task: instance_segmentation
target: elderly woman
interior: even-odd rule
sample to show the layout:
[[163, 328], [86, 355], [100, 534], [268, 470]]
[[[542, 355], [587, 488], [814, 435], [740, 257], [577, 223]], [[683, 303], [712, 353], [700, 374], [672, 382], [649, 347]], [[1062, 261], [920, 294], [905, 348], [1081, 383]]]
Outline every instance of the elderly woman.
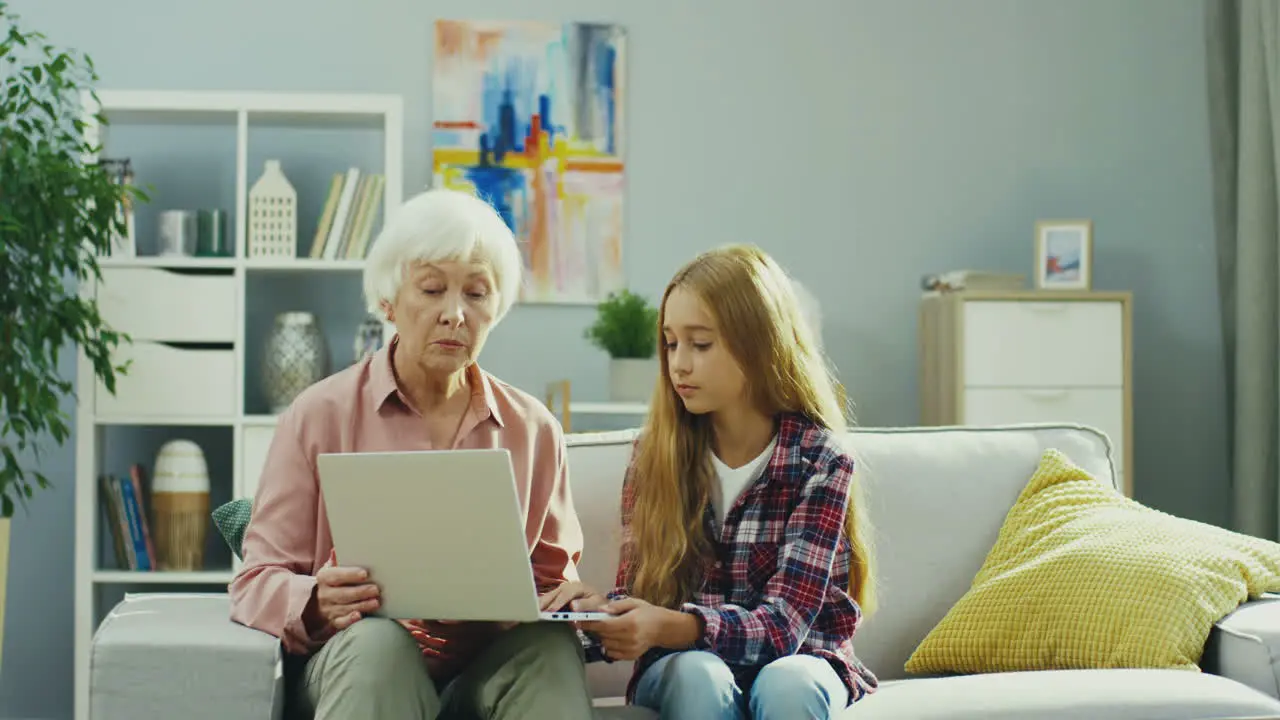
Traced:
[[555, 601], [557, 587], [576, 578], [583, 537], [570, 497], [562, 431], [550, 412], [533, 397], [487, 374], [475, 362], [491, 328], [509, 311], [520, 286], [521, 260], [513, 235], [490, 206], [468, 194], [433, 189], [409, 200], [389, 221], [371, 251], [363, 277], [367, 303], [396, 327], [390, 345], [307, 389], [280, 415], [243, 542], [244, 566], [230, 585], [233, 620], [279, 637], [287, 653], [306, 658], [293, 702], [317, 719], [425, 720], [437, 717], [588, 719], [592, 716], [580, 643], [572, 626], [555, 623], [506, 624], [440, 621], [396, 621], [369, 616], [379, 608], [378, 580], [359, 568], [345, 567], [335, 558], [325, 508], [318, 490], [315, 460], [318, 453], [502, 447], [510, 452], [527, 515], [525, 525], [533, 571], [545, 606]]

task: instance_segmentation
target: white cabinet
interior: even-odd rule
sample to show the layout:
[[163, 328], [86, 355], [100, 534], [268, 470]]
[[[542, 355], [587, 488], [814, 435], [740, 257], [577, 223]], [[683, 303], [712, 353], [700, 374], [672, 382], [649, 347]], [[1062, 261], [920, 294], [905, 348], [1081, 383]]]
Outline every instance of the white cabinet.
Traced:
[[99, 380], [95, 396], [95, 412], [103, 423], [115, 419], [153, 419], [180, 422], [185, 419], [221, 419], [230, 424], [237, 411], [236, 397], [237, 383], [235, 351], [231, 349], [192, 349], [175, 347], [162, 343], [135, 340], [116, 349], [115, 361], [127, 361], [131, 364], [127, 373], [117, 375], [114, 396]]
[[1121, 387], [1123, 383], [1123, 308], [1120, 302], [1024, 300], [1018, 301], [970, 300], [960, 304], [965, 387]]
[[1018, 293], [961, 292], [925, 295], [920, 310], [920, 380], [921, 422], [925, 425], [988, 425], [1067, 422], [1091, 426], [1105, 433], [1112, 441], [1115, 464], [1126, 494], [1132, 495], [1131, 358], [1130, 294], [1126, 293], [1075, 293], [1042, 291]]
[[99, 422], [124, 421], [232, 421], [237, 414], [238, 374], [235, 346], [239, 337], [240, 283], [231, 268], [210, 268], [136, 267], [105, 267], [95, 288], [100, 313], [110, 328], [129, 335], [130, 341], [119, 344], [111, 360], [117, 364], [130, 363], [127, 372], [117, 375], [114, 395], [100, 382], [96, 383], [93, 412]]
[[237, 338], [237, 319], [240, 312], [236, 279], [231, 273], [201, 274], [182, 272], [169, 268], [126, 267], [116, 268], [102, 268], [102, 279], [97, 288], [97, 299], [102, 317], [116, 330], [127, 333], [135, 340], [150, 340], [193, 343], [233, 343]]

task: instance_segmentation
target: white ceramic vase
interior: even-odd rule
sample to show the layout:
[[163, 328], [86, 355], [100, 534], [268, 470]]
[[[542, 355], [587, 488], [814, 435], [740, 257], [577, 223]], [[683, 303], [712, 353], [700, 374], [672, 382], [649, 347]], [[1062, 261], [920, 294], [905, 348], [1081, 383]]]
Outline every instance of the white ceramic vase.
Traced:
[[284, 312], [276, 316], [273, 328], [267, 339], [263, 360], [263, 377], [264, 389], [273, 414], [278, 414], [284, 411], [298, 394], [330, 373], [330, 355], [327, 342], [316, 318], [311, 312]]
[[659, 359], [655, 358], [612, 358], [609, 366], [610, 400], [614, 402], [649, 403], [660, 369]]

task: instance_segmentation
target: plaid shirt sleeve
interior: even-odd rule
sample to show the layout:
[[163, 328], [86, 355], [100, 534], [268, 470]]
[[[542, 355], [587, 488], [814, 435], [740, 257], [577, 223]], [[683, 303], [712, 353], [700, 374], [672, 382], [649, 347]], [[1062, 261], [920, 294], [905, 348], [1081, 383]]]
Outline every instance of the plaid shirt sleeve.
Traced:
[[787, 520], [774, 574], [767, 583], [760, 603], [753, 610], [733, 604], [710, 607], [689, 603], [682, 605], [684, 611], [700, 616], [704, 622], [704, 631], [698, 647], [712, 651], [731, 664], [760, 665], [797, 651], [821, 608], [846, 516], [853, 463], [846, 455], [836, 454], [818, 465], [803, 484], [798, 501]]
[[581, 646], [584, 652], [584, 662], [589, 663], [600, 662], [611, 663], [614, 661], [606, 655], [598, 638], [580, 629], [577, 632]]

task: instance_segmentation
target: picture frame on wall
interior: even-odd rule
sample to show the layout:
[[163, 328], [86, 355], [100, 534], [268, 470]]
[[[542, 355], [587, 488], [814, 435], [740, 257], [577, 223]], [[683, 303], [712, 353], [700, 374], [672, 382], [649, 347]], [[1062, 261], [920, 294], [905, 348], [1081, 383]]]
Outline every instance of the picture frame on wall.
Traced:
[[1046, 220], [1037, 222], [1035, 234], [1036, 252], [1035, 282], [1037, 289], [1050, 290], [1074, 290], [1087, 291], [1092, 289], [1093, 263], [1093, 225], [1091, 220]]

